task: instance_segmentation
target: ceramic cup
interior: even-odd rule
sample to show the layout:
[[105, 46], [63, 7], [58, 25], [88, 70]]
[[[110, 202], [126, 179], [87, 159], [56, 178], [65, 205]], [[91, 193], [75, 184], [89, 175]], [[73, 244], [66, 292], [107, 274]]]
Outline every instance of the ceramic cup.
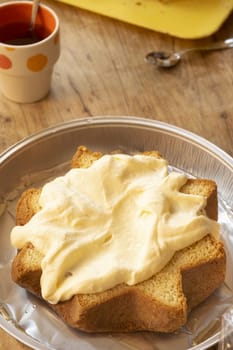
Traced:
[[35, 27], [33, 33], [30, 29], [30, 23], [32, 8], [32, 1], [14, 1], [0, 4], [0, 88], [3, 94], [11, 100], [21, 103], [31, 103], [39, 100], [46, 96], [49, 92], [54, 65], [58, 59], [60, 53], [59, 30], [59, 19], [53, 10], [47, 6], [41, 4], [38, 10]]

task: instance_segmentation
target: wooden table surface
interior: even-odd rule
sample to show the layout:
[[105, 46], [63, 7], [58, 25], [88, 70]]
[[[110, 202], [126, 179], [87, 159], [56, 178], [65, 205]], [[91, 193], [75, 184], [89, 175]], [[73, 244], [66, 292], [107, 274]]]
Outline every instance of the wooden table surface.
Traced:
[[[233, 156], [233, 50], [204, 53], [196, 53], [188, 56], [175, 68], [167, 70], [157, 68], [144, 62], [144, 55], [151, 50], [177, 50], [195, 45], [207, 44], [211, 42], [233, 36], [233, 15], [231, 15], [220, 30], [212, 36], [201, 40], [182, 40], [141, 28], [60, 3], [51, 1], [43, 1], [54, 9], [60, 18], [61, 26], [61, 56], [55, 67], [51, 91], [47, 98], [34, 104], [18, 104], [10, 101], [1, 96], [0, 109], [0, 153], [19, 140], [40, 130], [64, 121], [90, 116], [129, 115], [154, 119], [169, 123], [186, 129], [204, 137]], [[28, 349], [26, 347], [0, 330], [0, 349]]]

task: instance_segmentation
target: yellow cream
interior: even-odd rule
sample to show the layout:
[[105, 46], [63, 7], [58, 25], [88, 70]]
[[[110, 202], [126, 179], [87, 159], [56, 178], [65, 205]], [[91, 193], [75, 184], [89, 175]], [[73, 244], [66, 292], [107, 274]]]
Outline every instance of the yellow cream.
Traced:
[[43, 254], [41, 285], [43, 298], [51, 303], [67, 300], [77, 293], [92, 293], [101, 292], [122, 283], [133, 285], [149, 278], [163, 268], [168, 262], [176, 251], [190, 245], [210, 232], [217, 236], [219, 229], [218, 224], [200, 213], [206, 204], [206, 199], [201, 196], [184, 194], [178, 191], [187, 180], [185, 175], [175, 172], [168, 173], [167, 161], [149, 156], [107, 155], [97, 161], [90, 167], [86, 169], [72, 169], [65, 176], [59, 177], [44, 186], [39, 200], [42, 208], [26, 225], [14, 227], [11, 233], [11, 240], [14, 247], [21, 249], [28, 240]]

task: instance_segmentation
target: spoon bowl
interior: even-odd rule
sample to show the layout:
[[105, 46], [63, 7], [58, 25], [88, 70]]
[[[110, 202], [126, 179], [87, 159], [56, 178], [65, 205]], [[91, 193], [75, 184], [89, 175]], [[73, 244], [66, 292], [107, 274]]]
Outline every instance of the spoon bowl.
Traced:
[[181, 58], [181, 57], [180, 53], [157, 52], [154, 51], [147, 54], [145, 58], [146, 62], [153, 64], [157, 64], [157, 66], [166, 68], [175, 66], [180, 62]]

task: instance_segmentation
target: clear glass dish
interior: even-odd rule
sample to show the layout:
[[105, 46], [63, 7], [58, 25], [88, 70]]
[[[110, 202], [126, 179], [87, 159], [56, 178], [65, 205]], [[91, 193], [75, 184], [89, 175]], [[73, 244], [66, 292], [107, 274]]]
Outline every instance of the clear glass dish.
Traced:
[[[161, 122], [133, 117], [109, 117], [105, 116], [73, 120], [50, 128], [33, 135], [19, 142], [0, 155], [0, 225], [1, 229], [0, 242], [0, 279], [5, 282], [0, 284], [0, 326], [22, 342], [35, 349], [54, 349], [61, 350], [69, 347], [70, 350], [87, 349], [143, 349], [147, 350], [154, 348], [161, 350], [173, 348], [175, 350], [189, 349], [195, 350], [206, 349], [220, 340], [221, 318], [226, 309], [233, 304], [233, 276], [232, 272], [233, 252], [233, 235], [231, 231], [233, 220], [233, 159], [223, 151], [203, 138], [182, 129]], [[191, 313], [187, 325], [174, 334], [166, 335], [145, 332], [130, 334], [123, 334], [89, 335], [70, 329], [42, 302], [13, 283], [10, 276], [10, 265], [15, 252], [10, 243], [10, 230], [13, 226], [16, 201], [22, 191], [31, 186], [39, 186], [50, 179], [63, 173], [68, 169], [70, 160], [78, 145], [85, 145], [92, 149], [99, 150], [106, 152], [116, 149], [131, 152], [157, 149], [168, 161], [171, 166], [194, 177], [211, 178], [217, 182], [219, 194], [219, 220], [221, 224], [221, 233], [227, 252], [227, 274], [225, 284], [202, 304]]]

